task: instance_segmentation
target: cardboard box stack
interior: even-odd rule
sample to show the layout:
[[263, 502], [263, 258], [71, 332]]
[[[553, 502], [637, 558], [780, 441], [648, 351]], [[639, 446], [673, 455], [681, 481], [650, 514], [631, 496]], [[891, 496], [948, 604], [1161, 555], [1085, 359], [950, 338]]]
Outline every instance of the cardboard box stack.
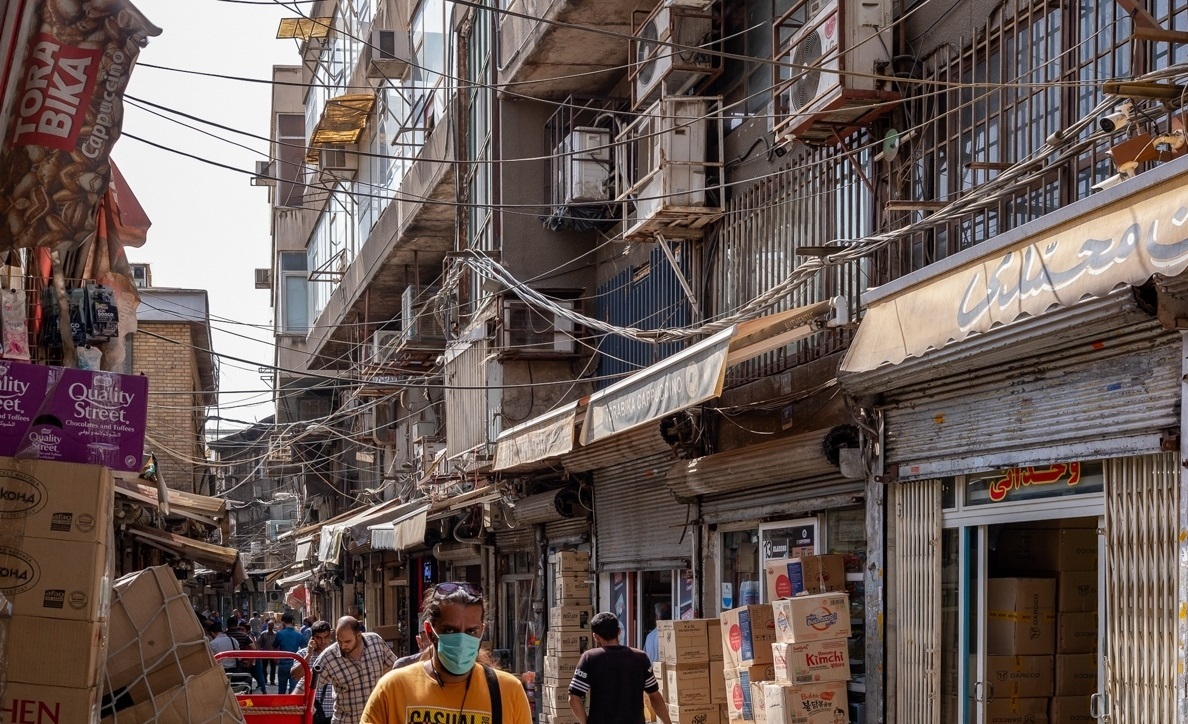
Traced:
[[1011, 530], [1000, 537], [996, 561], [1002, 569], [1016, 572], [1019, 577], [990, 579], [988, 591], [988, 661], [995, 692], [988, 706], [989, 721], [1013, 721], [1024, 715], [1038, 724], [1063, 724], [1089, 720], [1089, 698], [1097, 690], [1098, 592], [1097, 554], [1098, 542], [1095, 527], [1061, 527]]
[[7, 683], [0, 698], [0, 722], [40, 721], [39, 717], [51, 714], [60, 722], [92, 722], [98, 718], [100, 686], [106, 647], [112, 567], [110, 545], [115, 486], [107, 469], [90, 465], [0, 458], [0, 592], [12, 605], [6, 645]]
[[768, 602], [798, 596], [804, 593], [840, 592], [845, 590], [844, 556], [837, 554], [826, 554], [789, 558], [783, 558], [768, 560], [765, 565], [765, 574], [767, 597]]
[[[768, 724], [788, 724], [792, 722], [825, 723], [849, 721], [847, 684], [851, 676], [849, 661], [848, 639], [852, 632], [848, 594], [844, 592], [831, 591], [798, 596], [773, 602], [776, 642], [772, 644], [775, 680], [764, 685], [763, 690]], [[829, 586], [823, 579], [817, 584], [821, 589]]]
[[[721, 724], [724, 718], [723, 706], [727, 700], [725, 680], [722, 663], [718, 619], [683, 619], [657, 622], [660, 662], [653, 667], [663, 671], [664, 681], [662, 688], [672, 721], [705, 724]], [[716, 637], [717, 645], [711, 644], [711, 636]]]
[[590, 621], [594, 614], [591, 603], [590, 553], [582, 551], [559, 551], [549, 557], [553, 587], [546, 641], [543, 684], [540, 690], [540, 702], [541, 724], [577, 724], [568, 702], [568, 687], [582, 653], [594, 646], [590, 628]]
[[213, 658], [198, 620], [173, 571], [164, 565], [124, 576], [114, 583], [103, 695], [103, 724], [146, 724], [150, 722], [191, 722], [195, 724], [242, 724], [243, 718], [240, 707], [231, 694], [224, 670]]

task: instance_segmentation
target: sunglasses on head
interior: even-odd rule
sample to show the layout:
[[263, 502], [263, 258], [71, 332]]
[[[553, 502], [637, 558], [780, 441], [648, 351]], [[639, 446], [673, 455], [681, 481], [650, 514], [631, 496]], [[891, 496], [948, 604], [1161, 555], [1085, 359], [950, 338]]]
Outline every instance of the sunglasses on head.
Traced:
[[442, 582], [434, 586], [434, 597], [447, 597], [460, 591], [473, 598], [482, 598], [482, 589], [478, 586], [464, 582]]

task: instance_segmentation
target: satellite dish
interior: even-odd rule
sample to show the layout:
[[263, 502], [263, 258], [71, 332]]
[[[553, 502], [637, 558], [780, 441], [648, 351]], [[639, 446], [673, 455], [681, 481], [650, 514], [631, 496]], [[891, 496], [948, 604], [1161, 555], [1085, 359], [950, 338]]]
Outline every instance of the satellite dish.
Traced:
[[892, 128], [885, 133], [882, 145], [882, 153], [884, 160], [889, 162], [895, 160], [897, 157], [900, 146], [900, 134], [896, 129]]

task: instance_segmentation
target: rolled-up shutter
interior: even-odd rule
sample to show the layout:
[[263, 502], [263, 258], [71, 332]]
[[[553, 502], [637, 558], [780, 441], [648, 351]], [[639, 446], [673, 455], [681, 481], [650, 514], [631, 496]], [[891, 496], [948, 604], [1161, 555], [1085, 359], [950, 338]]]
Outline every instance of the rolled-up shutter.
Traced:
[[495, 541], [496, 549], [501, 553], [525, 552], [534, 550], [536, 526], [522, 526], [516, 529], [499, 531], [495, 533]]
[[[821, 511], [848, 507], [861, 504], [865, 494], [865, 481], [845, 478], [835, 474], [795, 480], [785, 479], [778, 483], [736, 493], [703, 497], [700, 503], [699, 518], [703, 524], [727, 524], [737, 522], [794, 518]], [[761, 465], [758, 460], [753, 464]]]
[[591, 523], [588, 517], [578, 517], [548, 523], [543, 526], [546, 540], [549, 545], [576, 544], [589, 543], [591, 535]]
[[673, 460], [670, 452], [656, 454], [593, 471], [597, 562], [600, 571], [629, 570], [651, 570], [689, 568], [693, 552], [692, 535], [686, 533], [686, 525], [691, 516], [687, 505], [677, 502], [664, 480]]

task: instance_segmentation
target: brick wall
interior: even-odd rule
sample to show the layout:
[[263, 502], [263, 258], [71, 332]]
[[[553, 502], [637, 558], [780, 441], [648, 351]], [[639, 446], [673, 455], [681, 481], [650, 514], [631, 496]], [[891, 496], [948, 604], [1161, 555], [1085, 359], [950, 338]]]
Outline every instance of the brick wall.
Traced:
[[205, 468], [190, 461], [205, 459], [205, 446], [203, 424], [204, 417], [199, 396], [193, 392], [200, 388], [195, 352], [192, 346], [195, 342], [190, 326], [185, 323], [140, 321], [139, 328], [142, 332], [151, 332], [168, 340], [140, 333], [133, 338], [132, 364], [133, 374], [145, 374], [149, 379], [149, 402], [146, 447], [155, 453], [168, 486], [175, 489], [193, 492], [197, 490]]

